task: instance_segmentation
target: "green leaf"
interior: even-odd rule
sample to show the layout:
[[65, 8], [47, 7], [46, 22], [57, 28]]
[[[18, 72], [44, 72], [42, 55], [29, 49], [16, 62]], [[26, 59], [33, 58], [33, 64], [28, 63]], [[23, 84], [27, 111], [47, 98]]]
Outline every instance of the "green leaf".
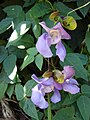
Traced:
[[36, 65], [39, 69], [40, 71], [42, 69], [43, 61], [43, 56], [40, 54], [38, 54], [35, 58], [35, 63]]
[[33, 4], [35, 4], [33, 3], [37, 0], [24, 0], [25, 2], [23, 6], [24, 7], [28, 7]]
[[11, 81], [7, 74], [3, 69], [0, 74], [0, 84], [3, 80], [5, 83], [10, 83]]
[[24, 93], [23, 86], [20, 84], [16, 84], [15, 87], [15, 92], [17, 100], [22, 100], [24, 97]]
[[[72, 11], [72, 9], [68, 7], [64, 4], [62, 2], [58, 2], [54, 4], [54, 7], [59, 10], [61, 15], [66, 16], [67, 16], [67, 13], [71, 11]], [[77, 14], [76, 12], [73, 12], [69, 15], [71, 16], [75, 19], [77, 20], [81, 19]]]
[[67, 108], [63, 108], [56, 113], [52, 120], [74, 120], [74, 116], [75, 112], [74, 107], [65, 107]]
[[88, 61], [88, 59], [87, 55], [77, 53], [73, 53], [75, 54], [79, 57], [83, 65], [86, 65]]
[[[88, 4], [88, 5], [80, 9], [80, 11], [84, 17], [85, 17], [90, 8], [90, 4]], [[89, 2], [90, 2], [90, 0], [77, 0], [77, 6], [79, 7], [84, 5]]]
[[33, 80], [28, 80], [24, 86], [24, 92], [25, 96], [26, 96], [30, 97], [32, 92], [32, 89], [36, 84], [37, 83]]
[[15, 55], [12, 54], [10, 55], [5, 59], [3, 63], [3, 67], [8, 76], [11, 80], [15, 80], [14, 79], [17, 73], [17, 69], [16, 62], [17, 59]]
[[85, 85], [85, 84], [81, 86], [81, 92], [87, 96], [90, 97], [90, 86], [89, 85]]
[[30, 99], [26, 98], [25, 98], [19, 102], [20, 107], [22, 108], [25, 113], [31, 117], [37, 119], [35, 120], [40, 120], [38, 118], [37, 111], [34, 104], [32, 103]]
[[14, 25], [12, 25], [13, 29], [17, 29], [15, 28], [17, 27], [19, 23], [22, 23], [20, 22], [27, 20], [25, 18], [25, 14], [23, 10], [19, 15], [17, 15], [19, 16], [14, 19], [13, 20], [12, 24]]
[[9, 97], [10, 99], [14, 91], [14, 84], [9, 84], [6, 92], [7, 92], [7, 94]]
[[89, 120], [90, 116], [90, 99], [89, 98], [85, 96], [80, 96], [82, 97], [79, 97], [78, 101], [77, 99], [77, 104], [81, 114], [84, 120]]
[[12, 18], [6, 17], [8, 18], [3, 19], [0, 23], [0, 34], [4, 32], [10, 28], [12, 23]]
[[34, 56], [28, 55], [24, 58], [24, 60], [21, 66], [21, 70], [22, 70], [28, 65], [34, 61]]
[[32, 56], [35, 56], [38, 52], [36, 48], [34, 47], [30, 48], [27, 50], [27, 52], [28, 54]]
[[6, 47], [10, 47], [9, 46], [14, 44], [15, 43], [19, 40], [20, 40], [23, 35], [29, 30], [30, 26], [30, 22], [28, 21], [22, 21], [22, 22], [18, 24], [18, 25], [11, 35], [7, 44]]
[[67, 95], [62, 105], [68, 105], [72, 104], [77, 101], [77, 100], [80, 96], [80, 94], [76, 94], [74, 95], [70, 94], [68, 95]]
[[37, 18], [34, 18], [33, 21], [32, 25], [33, 29], [33, 32], [36, 38], [38, 38], [40, 36], [41, 32], [41, 28], [39, 24], [39, 22]]
[[[37, 18], [45, 15], [51, 11], [51, 7], [50, 4], [49, 4], [45, 2], [40, 2], [38, 3], [37, 3], [29, 10], [27, 14], [30, 14], [32, 17]], [[38, 10], [38, 14], [37, 12]]]
[[9, 54], [13, 54], [17, 56], [17, 58], [24, 58], [26, 54], [26, 50], [24, 49], [20, 49], [15, 46], [9, 46], [8, 48], [8, 52]]
[[4, 69], [7, 74], [8, 75], [9, 75], [13, 72], [14, 66], [15, 68], [17, 58], [16, 57], [16, 56], [12, 54], [10, 55], [4, 60], [3, 65]]
[[0, 100], [3, 98], [7, 88], [8, 84], [5, 84], [4, 80], [1, 84], [0, 82]]
[[88, 80], [88, 74], [86, 70], [83, 66], [82, 62], [78, 56], [76, 54], [72, 53], [68, 53], [65, 59], [64, 63], [62, 63], [63, 66], [68, 65], [73, 66], [75, 70], [76, 74], [74, 75], [78, 78], [82, 78], [86, 80]]
[[13, 6], [8, 6], [3, 9], [6, 14], [7, 12], [7, 16], [14, 18], [18, 17], [22, 11], [22, 7], [18, 5], [11, 5]]
[[90, 54], [90, 31], [88, 31], [86, 32], [85, 41], [86, 45], [89, 52]]
[[0, 63], [6, 58], [8, 54], [7, 51], [4, 46], [0, 46]]
[[14, 46], [18, 46], [19, 49], [20, 47], [21, 45], [21, 49], [23, 47], [24, 48], [28, 48], [34, 46], [34, 38], [29, 34], [24, 34], [26, 35], [22, 36], [22, 38], [14, 44]]

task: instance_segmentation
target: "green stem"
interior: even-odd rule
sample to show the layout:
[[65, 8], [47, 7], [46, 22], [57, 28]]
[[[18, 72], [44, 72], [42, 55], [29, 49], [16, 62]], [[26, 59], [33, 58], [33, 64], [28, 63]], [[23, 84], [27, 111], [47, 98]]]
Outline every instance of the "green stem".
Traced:
[[67, 15], [71, 14], [72, 12], [76, 12], [75, 11], [87, 6], [88, 5], [90, 4], [90, 1], [85, 4], [69, 12], [68, 13]]
[[52, 120], [51, 108], [50, 99], [50, 94], [48, 94], [48, 101], [49, 105], [47, 111], [48, 109], [48, 120]]

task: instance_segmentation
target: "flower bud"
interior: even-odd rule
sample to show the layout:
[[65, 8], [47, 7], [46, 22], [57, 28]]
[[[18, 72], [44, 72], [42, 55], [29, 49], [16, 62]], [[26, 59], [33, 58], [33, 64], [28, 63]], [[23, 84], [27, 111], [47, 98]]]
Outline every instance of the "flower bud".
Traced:
[[63, 25], [66, 29], [71, 30], [75, 30], [77, 26], [77, 24], [75, 20], [72, 16], [68, 16], [64, 18], [62, 24], [63, 22]]
[[58, 17], [59, 13], [60, 12], [56, 11], [52, 13], [51, 13], [49, 17], [49, 19], [55, 22], [58, 21]]
[[49, 71], [46, 71], [42, 76], [42, 77], [47, 78], [49, 78], [53, 76], [53, 72]]

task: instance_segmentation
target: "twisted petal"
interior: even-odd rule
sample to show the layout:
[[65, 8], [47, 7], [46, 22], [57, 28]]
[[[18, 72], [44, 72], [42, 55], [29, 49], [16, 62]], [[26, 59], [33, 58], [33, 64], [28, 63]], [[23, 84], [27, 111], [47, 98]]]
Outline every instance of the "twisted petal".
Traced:
[[44, 96], [41, 90], [38, 89], [38, 85], [36, 85], [32, 90], [32, 92], [31, 99], [33, 103], [39, 107], [39, 108], [44, 109], [48, 107], [48, 103], [44, 98]]
[[38, 83], [41, 83], [42, 82], [41, 79], [40, 79], [34, 74], [30, 77]]
[[60, 41], [56, 46], [57, 51], [56, 49], [56, 55], [58, 55], [58, 56], [63, 63], [66, 55], [66, 50], [64, 46]]
[[76, 71], [72, 68], [74, 67], [68, 66], [64, 66], [64, 70], [61, 72], [64, 73], [65, 77], [65, 79], [68, 79], [74, 76], [75, 72]]
[[49, 33], [50, 29], [50, 28], [47, 27], [45, 22], [43, 21], [39, 23], [43, 28], [44, 29]]
[[49, 37], [47, 33], [43, 33], [38, 39], [37, 44], [36, 42], [36, 47], [39, 53], [45, 57], [45, 58], [49, 58], [52, 57], [53, 54], [52, 53], [50, 49], [50, 40], [47, 38]]
[[63, 86], [63, 90], [72, 94], [76, 94], [76, 93], [80, 92], [80, 88], [76, 85], [68, 83], [64, 83]]
[[51, 97], [51, 101], [54, 103], [56, 103], [60, 101], [61, 101], [61, 96], [58, 90], [56, 89], [55, 88], [53, 96]]
[[52, 77], [48, 78], [43, 78], [39, 79], [34, 73], [31, 77], [33, 79], [38, 83], [46, 86], [51, 86], [52, 85], [54, 80], [53, 79]]

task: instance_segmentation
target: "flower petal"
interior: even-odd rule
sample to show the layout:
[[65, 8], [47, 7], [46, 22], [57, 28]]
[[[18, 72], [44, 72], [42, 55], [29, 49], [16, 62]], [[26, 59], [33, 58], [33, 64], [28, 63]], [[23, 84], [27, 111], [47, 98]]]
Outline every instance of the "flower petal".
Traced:
[[52, 77], [48, 78], [43, 78], [39, 79], [34, 73], [31, 77], [33, 79], [38, 83], [46, 86], [51, 86], [52, 85], [54, 80], [53, 79]]
[[56, 103], [60, 101], [61, 101], [61, 97], [60, 92], [56, 89], [55, 88], [53, 96], [51, 97], [51, 101], [54, 103]]
[[61, 33], [61, 39], [71, 39], [71, 36], [66, 32], [62, 26], [61, 27], [60, 31]]
[[52, 28], [52, 29], [56, 30], [57, 28], [59, 30], [61, 37], [61, 39], [71, 39], [71, 37], [64, 29], [60, 23], [60, 22], [56, 24], [57, 25]]
[[71, 84], [67, 83], [64, 83], [63, 86], [63, 90], [72, 94], [76, 94], [76, 93], [80, 92], [80, 88], [76, 85]]
[[50, 86], [53, 85], [53, 81], [54, 81], [52, 77], [48, 78], [42, 78], [45, 80], [41, 83], [46, 86]]
[[41, 90], [38, 90], [38, 85], [36, 85], [32, 90], [31, 101], [40, 108], [43, 109], [44, 109], [48, 107], [48, 103], [44, 98], [44, 96]]
[[44, 86], [44, 90], [42, 90], [46, 93], [49, 93], [53, 91], [54, 89], [54, 85], [50, 85], [52, 86]]
[[54, 85], [57, 90], [62, 90], [62, 85], [54, 81]]
[[69, 79], [67, 79], [66, 82], [74, 85], [79, 85], [77, 81], [75, 79], [71, 78]]
[[37, 44], [36, 42], [36, 47], [39, 53], [45, 57], [45, 58], [49, 58], [52, 57], [53, 54], [52, 53], [49, 47], [50, 45], [50, 40], [47, 38], [49, 37], [47, 33], [43, 33], [38, 39]]
[[58, 55], [58, 56], [63, 63], [66, 55], [66, 50], [63, 44], [61, 43], [63, 42], [59, 42], [56, 46], [57, 51], [56, 49], [56, 55]]
[[74, 76], [75, 72], [75, 71], [72, 66], [64, 66], [64, 70], [61, 72], [64, 73], [65, 77], [65, 79], [68, 79]]
[[30, 77], [38, 83], [41, 83], [41, 80], [34, 74]]
[[49, 33], [49, 34], [51, 38], [51, 44], [57, 44], [60, 40], [61, 42], [61, 35], [58, 29], [56, 30], [51, 29]]
[[50, 28], [47, 27], [45, 22], [43, 21], [39, 23], [43, 28], [44, 29], [49, 33], [50, 29]]
[[52, 29], [55, 30], [60, 30], [62, 27], [59, 21]]

